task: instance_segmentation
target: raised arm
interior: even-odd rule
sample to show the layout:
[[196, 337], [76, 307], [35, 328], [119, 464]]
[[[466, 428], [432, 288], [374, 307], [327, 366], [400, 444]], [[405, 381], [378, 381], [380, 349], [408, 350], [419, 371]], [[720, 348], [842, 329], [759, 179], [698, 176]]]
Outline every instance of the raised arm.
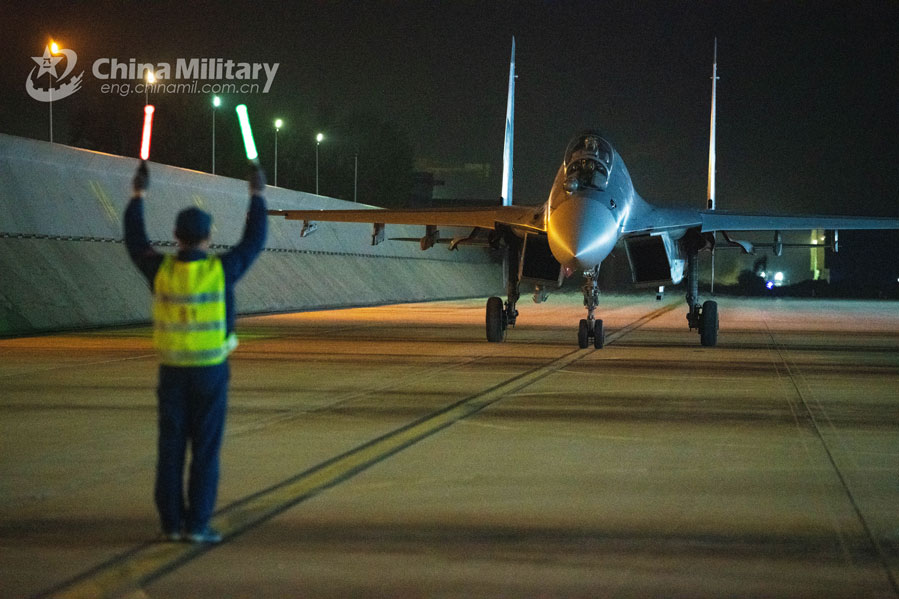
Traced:
[[250, 199], [250, 203], [244, 233], [239, 243], [231, 250], [221, 257], [227, 274], [235, 281], [243, 275], [264, 247], [267, 234], [267, 213], [264, 195], [266, 184], [265, 174], [258, 165], [254, 165], [248, 178]]
[[124, 240], [129, 255], [132, 261], [152, 283], [161, 260], [161, 255], [153, 249], [147, 236], [144, 221], [144, 196], [149, 184], [149, 176], [146, 161], [142, 161], [137, 169], [132, 182], [133, 192], [124, 214]]

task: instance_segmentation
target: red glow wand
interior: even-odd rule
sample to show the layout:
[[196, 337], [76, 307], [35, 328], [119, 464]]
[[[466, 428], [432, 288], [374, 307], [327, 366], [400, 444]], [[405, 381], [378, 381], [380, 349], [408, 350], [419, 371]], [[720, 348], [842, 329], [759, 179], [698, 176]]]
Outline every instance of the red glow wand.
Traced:
[[145, 114], [144, 119], [142, 139], [140, 151], [140, 156], [142, 160], [148, 160], [149, 156], [151, 135], [153, 114], [155, 109], [153, 105], [146, 105], [144, 109]]

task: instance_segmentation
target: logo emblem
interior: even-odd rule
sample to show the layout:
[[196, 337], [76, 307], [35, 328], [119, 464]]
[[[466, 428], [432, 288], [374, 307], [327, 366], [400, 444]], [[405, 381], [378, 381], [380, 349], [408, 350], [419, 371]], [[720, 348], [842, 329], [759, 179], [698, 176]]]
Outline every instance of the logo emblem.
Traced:
[[[84, 71], [75, 76], [71, 75], [77, 62], [77, 55], [73, 50], [61, 48], [52, 50], [48, 44], [42, 56], [31, 57], [37, 63], [37, 67], [32, 68], [26, 81], [26, 91], [33, 99], [43, 102], [52, 102], [70, 96], [79, 90], [82, 82]], [[65, 69], [60, 76], [57, 70], [58, 64], [65, 59]]]

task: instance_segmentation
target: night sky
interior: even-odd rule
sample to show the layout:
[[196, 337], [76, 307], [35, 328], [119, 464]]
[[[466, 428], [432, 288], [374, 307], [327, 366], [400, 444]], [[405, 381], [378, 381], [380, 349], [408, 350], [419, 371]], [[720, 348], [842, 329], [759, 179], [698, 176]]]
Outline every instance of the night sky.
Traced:
[[[142, 97], [102, 97], [88, 66], [98, 57], [157, 62], [183, 57], [219, 57], [236, 61], [281, 63], [270, 93], [244, 98], [254, 119], [264, 164], [274, 136], [265, 126], [278, 115], [289, 123], [280, 133], [283, 147], [315, 145], [306, 131], [329, 128], [329, 119], [344, 111], [366, 110], [392, 122], [408, 136], [416, 159], [444, 163], [492, 163], [495, 170], [483, 194], [499, 196], [504, 113], [511, 37], [517, 40], [515, 193], [518, 204], [544, 201], [568, 140], [582, 128], [603, 130], [626, 161], [638, 191], [648, 200], [665, 205], [705, 206], [712, 41], [718, 37], [718, 204], [721, 209], [899, 216], [899, 2], [615, 2], [329, 2], [227, 3], [216, 9], [185, 7], [182, 2], [4, 2], [0, 8], [2, 57], [0, 132], [47, 140], [47, 105], [31, 99], [25, 92], [25, 81], [50, 37], [78, 53], [79, 69], [87, 67], [81, 92], [54, 103], [54, 118], [63, 141], [78, 112], [130, 130], [121, 134], [136, 155]], [[155, 100], [180, 114], [180, 122], [203, 121], [202, 134], [185, 134], [176, 144], [208, 148], [209, 97], [197, 96]], [[178, 152], [169, 149], [155, 159], [177, 165]]]

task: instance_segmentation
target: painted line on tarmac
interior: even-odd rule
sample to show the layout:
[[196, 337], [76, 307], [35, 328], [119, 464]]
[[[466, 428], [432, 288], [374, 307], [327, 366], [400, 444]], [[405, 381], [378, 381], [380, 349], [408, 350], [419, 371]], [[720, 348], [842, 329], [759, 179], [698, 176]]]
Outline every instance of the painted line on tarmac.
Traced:
[[[807, 428], [811, 430], [818, 441], [846, 497], [873, 552], [877, 557], [884, 571], [885, 576], [895, 595], [899, 598], [899, 583], [895, 576], [885, 546], [874, 533], [860, 506], [851, 486], [827, 440], [829, 435], [825, 435], [816, 413], [820, 413], [830, 429], [836, 428], [830, 421], [824, 408], [815, 397], [799, 366], [790, 358], [787, 347], [778, 340], [766, 319], [764, 323], [771, 347], [777, 356], [778, 362], [774, 366], [782, 366], [798, 401], [786, 398], [798, 428]], [[845, 555], [849, 561], [855, 561], [853, 551], [844, 538], [844, 532], [838, 529], [837, 534]], [[814, 409], [810, 404], [815, 403]]]
[[[220, 531], [226, 540], [262, 523], [312, 497], [351, 478], [355, 475], [467, 417], [559, 370], [599, 350], [576, 350], [568, 352], [546, 364], [516, 376], [487, 390], [464, 399], [324, 462], [276, 485], [225, 507], [213, 518], [212, 526]], [[211, 549], [214, 545], [154, 542], [144, 544], [97, 567], [67, 583], [38, 596], [65, 599], [111, 597], [136, 592], [146, 585]], [[673, 305], [660, 308], [606, 337], [608, 345], [639, 327], [673, 309]]]
[[674, 302], [663, 306], [647, 314], [628, 325], [619, 329], [605, 337], [605, 345], [609, 345], [636, 329], [641, 327], [645, 324], [673, 310], [681, 304], [678, 302]]

